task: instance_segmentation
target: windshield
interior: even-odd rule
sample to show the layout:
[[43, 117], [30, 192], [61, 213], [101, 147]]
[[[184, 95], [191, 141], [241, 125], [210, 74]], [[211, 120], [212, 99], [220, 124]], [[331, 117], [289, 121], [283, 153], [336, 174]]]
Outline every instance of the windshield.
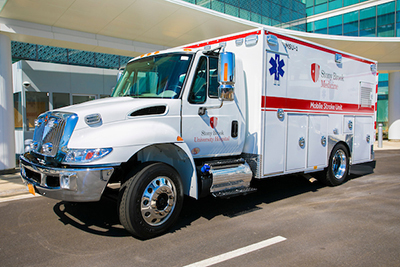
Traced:
[[132, 62], [127, 65], [125, 70], [121, 76], [113, 92], [112, 97], [129, 96], [141, 98], [166, 98], [173, 99], [178, 98], [191, 62], [192, 56], [191, 54], [161, 54], [143, 58]]

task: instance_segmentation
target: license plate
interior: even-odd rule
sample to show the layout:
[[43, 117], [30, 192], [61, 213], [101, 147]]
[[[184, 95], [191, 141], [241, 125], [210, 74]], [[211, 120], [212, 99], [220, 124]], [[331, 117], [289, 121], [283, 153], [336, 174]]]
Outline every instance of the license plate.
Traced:
[[33, 185], [29, 183], [27, 183], [28, 190], [31, 194], [35, 195], [35, 189]]

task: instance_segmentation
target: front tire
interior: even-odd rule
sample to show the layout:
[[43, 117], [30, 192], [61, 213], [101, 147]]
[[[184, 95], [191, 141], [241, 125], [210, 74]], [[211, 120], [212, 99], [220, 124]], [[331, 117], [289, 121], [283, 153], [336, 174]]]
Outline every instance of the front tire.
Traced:
[[121, 188], [119, 211], [120, 222], [125, 228], [129, 232], [134, 236], [143, 239], [151, 238], [159, 235], [165, 232], [178, 218], [183, 202], [183, 186], [179, 174], [169, 165], [162, 163], [151, 163], [153, 164], [144, 165], [141, 170], [128, 179]]
[[336, 186], [341, 184], [345, 182], [347, 178], [347, 176], [349, 169], [349, 154], [347, 149], [345, 145], [338, 143], [334, 148], [331, 153], [329, 160], [329, 164], [323, 175], [322, 180], [326, 185], [331, 186]]

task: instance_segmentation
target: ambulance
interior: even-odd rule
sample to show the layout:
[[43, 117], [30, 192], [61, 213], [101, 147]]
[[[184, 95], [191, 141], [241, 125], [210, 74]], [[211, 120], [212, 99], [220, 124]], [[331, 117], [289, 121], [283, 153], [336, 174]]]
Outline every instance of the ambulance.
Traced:
[[34, 138], [27, 151], [20, 159], [22, 178], [31, 193], [65, 201], [78, 202], [98, 201], [113, 188], [118, 191], [118, 211], [121, 224], [134, 236], [145, 239], [165, 233], [178, 219], [185, 195], [197, 199], [211, 194], [216, 197], [230, 197], [255, 192], [254, 181], [289, 174], [313, 175], [326, 185], [335, 186], [345, 182], [352, 166], [374, 162], [375, 121], [377, 104], [377, 62], [339, 51], [285, 34], [272, 27], [265, 27], [199, 42], [172, 49], [145, 54], [130, 61], [120, 76], [111, 97], [49, 111], [40, 115], [35, 122]]

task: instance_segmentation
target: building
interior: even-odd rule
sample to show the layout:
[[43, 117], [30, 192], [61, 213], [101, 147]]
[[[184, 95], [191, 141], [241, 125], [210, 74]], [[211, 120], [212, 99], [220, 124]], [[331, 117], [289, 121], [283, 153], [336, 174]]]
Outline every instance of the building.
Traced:
[[[281, 26], [283, 32], [378, 61], [378, 70], [384, 74], [380, 80], [378, 118], [385, 122], [387, 109], [389, 138], [400, 139], [400, 108], [390, 103], [400, 97], [400, 38], [395, 37], [399, 32], [399, 9], [398, 0], [373, 0], [365, 1], [343, 0], [330, 1], [324, 0], [288, 0], [277, 3], [271, 0], [251, 0], [247, 1], [233, 0], [158, 0], [114, 1], [102, 0], [94, 5], [88, 0], [68, 1], [62, 0], [43, 1], [25, 0], [4, 0], [0, 6], [0, 74], [3, 78], [0, 84], [1, 127], [8, 130], [0, 134], [0, 170], [14, 167], [14, 158], [7, 154], [14, 154], [11, 146], [14, 133], [14, 111], [11, 81], [11, 56], [15, 62], [21, 59], [35, 61], [92, 67], [104, 69], [118, 69], [131, 58], [142, 54], [235, 32], [246, 30], [263, 25]], [[27, 91], [24, 87], [19, 89], [21, 93]], [[389, 109], [384, 106], [385, 100]]]

